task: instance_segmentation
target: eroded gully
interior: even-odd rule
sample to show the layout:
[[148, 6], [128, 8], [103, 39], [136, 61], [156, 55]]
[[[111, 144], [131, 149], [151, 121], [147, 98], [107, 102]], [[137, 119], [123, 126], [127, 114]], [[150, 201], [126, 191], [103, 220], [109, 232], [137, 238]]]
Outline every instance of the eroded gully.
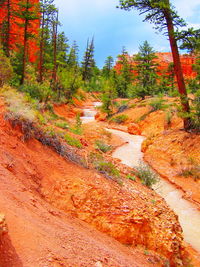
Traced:
[[[180, 190], [178, 190], [175, 186], [171, 184], [167, 181], [160, 177], [159, 182], [153, 186], [154, 191], [155, 191], [164, 198], [167, 203], [171, 208], [178, 216], [181, 227], [182, 226], [184, 238], [186, 242], [190, 244], [193, 248], [200, 252], [200, 213], [194, 205], [182, 197], [184, 193]], [[118, 148], [114, 151], [112, 155], [113, 157], [122, 160], [120, 161], [130, 167], [134, 167], [139, 165], [143, 160], [143, 154], [141, 151], [142, 142], [144, 141], [145, 137], [137, 135], [132, 135], [118, 130], [110, 129], [106, 129], [110, 132], [122, 138], [126, 143], [126, 144]], [[85, 114], [83, 122], [86, 123], [93, 120], [96, 113], [94, 110], [85, 109], [84, 112]]]

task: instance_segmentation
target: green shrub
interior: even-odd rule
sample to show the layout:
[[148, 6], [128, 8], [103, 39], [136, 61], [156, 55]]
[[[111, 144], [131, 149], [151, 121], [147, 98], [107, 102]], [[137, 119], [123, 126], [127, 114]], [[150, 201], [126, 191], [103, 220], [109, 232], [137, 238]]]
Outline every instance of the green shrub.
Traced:
[[37, 116], [39, 123], [44, 125], [47, 124], [47, 120], [45, 118], [42, 114], [38, 112]]
[[4, 54], [4, 53], [1, 48], [0, 51], [0, 87], [1, 87], [7, 82], [10, 80], [13, 74], [13, 71], [9, 58], [7, 58]]
[[70, 131], [75, 134], [80, 135], [83, 133], [82, 124], [82, 122], [80, 118], [80, 114], [78, 113], [76, 116], [76, 122], [75, 126], [70, 128]]
[[68, 129], [69, 127], [68, 123], [65, 121], [58, 121], [54, 124], [58, 127], [64, 129]]
[[113, 147], [112, 146], [105, 143], [104, 141], [100, 140], [96, 140], [95, 143], [95, 148], [105, 153], [111, 150], [112, 150]]
[[37, 112], [34, 105], [31, 103], [27, 101], [27, 99], [24, 94], [17, 92], [18, 91], [8, 86], [4, 86], [3, 89], [3, 93], [2, 93], [5, 98], [5, 100], [8, 105], [8, 109], [10, 113], [10, 116], [12, 113], [12, 116], [18, 119], [27, 121], [32, 122], [34, 122], [35, 121], [37, 116]]
[[129, 179], [133, 181], [136, 181], [136, 177], [130, 174], [128, 174], [127, 177], [127, 179]]
[[198, 165], [194, 165], [196, 166], [191, 166], [186, 168], [181, 171], [180, 175], [184, 177], [190, 177], [194, 178], [195, 182], [196, 181], [200, 179], [200, 166]]
[[116, 168], [111, 162], [103, 161], [99, 161], [95, 163], [95, 166], [97, 170], [101, 172], [110, 176], [119, 177], [120, 175], [119, 171]]
[[114, 122], [119, 124], [123, 123], [128, 120], [128, 116], [125, 114], [121, 114], [123, 115], [119, 115], [114, 117], [109, 120], [112, 122]]
[[45, 133], [50, 136], [53, 137], [57, 136], [56, 135], [54, 128], [51, 126], [49, 126], [45, 128]]
[[163, 109], [167, 106], [165, 105], [164, 104], [165, 100], [161, 98], [157, 98], [153, 99], [152, 102], [151, 100], [149, 104], [151, 107], [153, 112], [154, 111], [155, 111]]
[[41, 84], [36, 82], [32, 82], [32, 83], [27, 82], [19, 88], [22, 92], [24, 92], [28, 94], [33, 98], [37, 99], [42, 102], [46, 102], [45, 103], [53, 96], [53, 92], [48, 83], [45, 83]]
[[68, 134], [64, 135], [64, 140], [70, 145], [78, 148], [82, 148], [82, 144], [81, 144], [80, 140], [77, 139], [73, 137]]
[[134, 174], [141, 179], [142, 183], [148, 187], [153, 187], [151, 186], [158, 182], [158, 178], [157, 174], [153, 171], [151, 170], [149, 166], [143, 163], [139, 163], [141, 164], [137, 167], [135, 167], [135, 171], [133, 171]]

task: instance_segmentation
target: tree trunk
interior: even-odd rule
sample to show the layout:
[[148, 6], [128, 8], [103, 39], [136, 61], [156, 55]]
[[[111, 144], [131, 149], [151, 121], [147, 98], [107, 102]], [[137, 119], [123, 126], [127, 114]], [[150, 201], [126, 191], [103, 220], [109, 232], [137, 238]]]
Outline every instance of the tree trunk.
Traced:
[[45, 17], [44, 6], [42, 12], [41, 28], [40, 46], [40, 50], [39, 63], [39, 73], [38, 82], [42, 83], [43, 79], [43, 56], [44, 50], [43, 52], [44, 48], [44, 21]]
[[10, 4], [11, 6], [10, 0], [7, 0], [7, 27], [6, 32], [7, 30], [6, 35], [7, 35], [6, 38], [6, 54], [8, 58], [10, 55], [10, 16], [11, 16], [10, 12], [11, 14], [10, 9]]
[[[178, 88], [180, 95], [181, 104], [183, 112], [189, 114], [190, 112], [190, 108], [187, 93], [184, 80], [181, 64], [180, 59], [177, 43], [174, 32], [173, 20], [170, 12], [167, 8], [164, 12], [164, 15], [166, 20], [170, 45], [172, 53], [174, 65], [174, 69], [177, 80]], [[191, 120], [188, 118], [184, 118], [183, 120], [184, 124], [184, 128], [185, 130], [189, 130], [191, 127]]]
[[[27, 50], [28, 33], [28, 20], [26, 17], [24, 23], [25, 24], [24, 27], [24, 35], [23, 50], [22, 68], [22, 75], [20, 83], [22, 85], [24, 83], [25, 75], [26, 64]], [[26, 3], [26, 7], [25, 11], [27, 14], [29, 7], [28, 9], [29, 0], [27, 0]]]
[[53, 89], [55, 90], [57, 79], [57, 33], [58, 17], [58, 11], [57, 14], [56, 22], [54, 22], [53, 27], [53, 71], [52, 75], [53, 85]]

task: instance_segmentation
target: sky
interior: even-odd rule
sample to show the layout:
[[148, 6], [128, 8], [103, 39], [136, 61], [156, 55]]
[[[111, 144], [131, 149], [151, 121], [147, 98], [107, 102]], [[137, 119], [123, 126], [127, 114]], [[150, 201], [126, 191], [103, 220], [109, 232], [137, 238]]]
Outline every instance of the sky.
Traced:
[[[94, 35], [95, 55], [95, 59], [97, 66], [101, 68], [108, 56], [112, 56], [116, 60], [117, 56], [121, 53], [123, 45], [130, 55], [138, 52], [139, 45], [140, 45], [146, 40], [148, 41], [155, 51], [164, 52], [169, 52], [170, 50], [169, 43], [166, 36], [164, 36], [160, 33], [157, 34], [150, 23], [142, 21], [143, 17], [138, 14], [137, 10], [126, 11], [115, 8], [119, 4], [119, 0], [73, 0], [69, 1], [65, 0], [54, 0], [55, 5], [59, 10], [59, 19], [62, 25], [59, 31], [64, 31], [71, 45], [75, 39], [79, 47], [79, 60], [82, 61], [88, 38], [91, 40]], [[189, 27], [200, 28], [200, 0], [170, 0], [180, 15], [187, 22]]]

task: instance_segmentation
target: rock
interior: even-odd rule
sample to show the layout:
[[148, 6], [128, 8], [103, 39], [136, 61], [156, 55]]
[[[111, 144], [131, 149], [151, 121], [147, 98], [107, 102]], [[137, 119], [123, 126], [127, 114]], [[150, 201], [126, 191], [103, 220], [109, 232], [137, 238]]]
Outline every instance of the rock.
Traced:
[[107, 115], [106, 113], [100, 113], [98, 112], [95, 116], [95, 120], [100, 121], [106, 121]]
[[5, 216], [2, 214], [0, 214], [0, 238], [1, 236], [1, 235], [6, 234], [8, 232], [7, 225], [5, 220]]
[[128, 125], [128, 133], [131, 134], [137, 135], [141, 135], [141, 131], [138, 125], [134, 123], [132, 123]]

